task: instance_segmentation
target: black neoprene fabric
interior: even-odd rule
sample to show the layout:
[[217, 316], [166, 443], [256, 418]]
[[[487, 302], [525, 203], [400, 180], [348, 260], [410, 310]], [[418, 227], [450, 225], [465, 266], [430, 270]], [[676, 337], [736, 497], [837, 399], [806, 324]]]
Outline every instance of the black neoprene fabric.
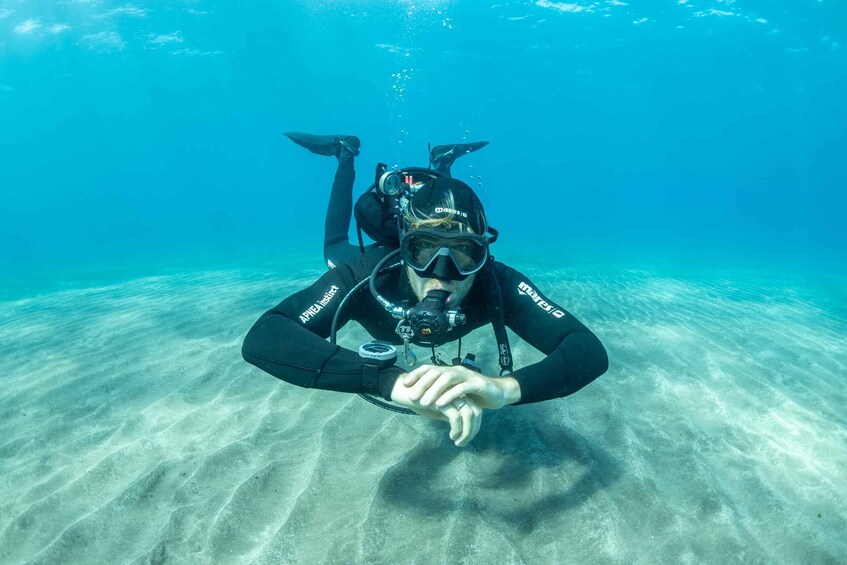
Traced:
[[[327, 341], [333, 317], [342, 299], [356, 283], [368, 276], [376, 264], [389, 250], [382, 248], [372, 248], [362, 255], [329, 271], [310, 286], [286, 298], [259, 318], [245, 338], [242, 350], [245, 360], [280, 379], [302, 387], [357, 393], [364, 392], [362, 369], [364, 364], [356, 352], [333, 345]], [[522, 404], [562, 397], [574, 393], [604, 373], [608, 367], [607, 354], [599, 339], [571, 314], [540, 293], [536, 286], [520, 272], [496, 261], [492, 263], [503, 291], [506, 325], [525, 341], [546, 355], [541, 361], [515, 370], [511, 375], [520, 383]], [[397, 322], [376, 302], [365, 285], [345, 306], [339, 326], [355, 319], [376, 339], [398, 344], [402, 343], [394, 332]], [[451, 330], [452, 341], [490, 322], [482, 285], [476, 281], [461, 306], [468, 323]], [[380, 293], [397, 304], [403, 298], [416, 302], [403, 270], [395, 270], [381, 276], [377, 283]], [[407, 371], [405, 367], [395, 366], [380, 371], [379, 388], [382, 396], [388, 399], [398, 376]], [[497, 359], [496, 342], [492, 336], [490, 351], [475, 352], [478, 360]]]

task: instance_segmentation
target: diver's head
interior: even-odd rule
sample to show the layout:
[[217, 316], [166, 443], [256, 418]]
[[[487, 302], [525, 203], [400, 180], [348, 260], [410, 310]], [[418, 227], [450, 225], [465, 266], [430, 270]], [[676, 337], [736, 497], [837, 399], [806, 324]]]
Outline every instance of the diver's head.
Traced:
[[419, 189], [406, 207], [401, 222], [401, 250], [403, 259], [407, 266], [410, 283], [419, 300], [423, 299], [429, 291], [440, 289], [450, 292], [446, 305], [456, 307], [469, 291], [476, 274], [485, 264], [489, 256], [489, 240], [484, 236], [489, 228], [482, 204], [471, 188], [459, 180], [439, 176]]

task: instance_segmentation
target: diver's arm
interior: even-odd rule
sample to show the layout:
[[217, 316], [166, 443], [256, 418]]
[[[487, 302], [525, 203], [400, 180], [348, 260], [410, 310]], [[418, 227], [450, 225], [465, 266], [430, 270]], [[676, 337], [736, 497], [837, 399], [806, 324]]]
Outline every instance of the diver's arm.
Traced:
[[546, 358], [536, 363], [515, 370], [510, 376], [517, 381], [520, 387], [520, 400], [517, 404], [532, 403], [566, 396], [575, 393], [608, 370], [608, 356], [600, 340], [584, 325], [571, 314], [540, 293], [537, 287], [526, 277], [513, 269], [499, 265], [498, 273], [503, 291], [506, 323], [516, 334], [545, 354]]
[[274, 309], [262, 316], [245, 337], [242, 353], [245, 360], [272, 375], [291, 384], [307, 388], [314, 388], [341, 392], [379, 394], [389, 400], [395, 382], [402, 370], [396, 367], [379, 370], [375, 388], [365, 387], [363, 372], [364, 363], [357, 353], [331, 344]]
[[[365, 378], [363, 361], [357, 353], [329, 343], [326, 339], [329, 335], [333, 317], [342, 299], [355, 284], [357, 277], [353, 270], [345, 264], [324, 274], [320, 279], [309, 287], [287, 298], [259, 318], [245, 337], [242, 348], [242, 354], [245, 360], [274, 376], [297, 386], [355, 393], [377, 393], [389, 400], [395, 382], [402, 371], [398, 366], [380, 370], [376, 384]], [[354, 313], [356, 297], [352, 297], [338, 326], [343, 325]]]
[[[364, 363], [358, 354], [327, 342], [325, 337], [329, 335], [332, 319], [341, 300], [354, 285], [348, 280], [349, 268], [344, 264], [331, 271], [310, 287], [288, 298], [262, 316], [254, 325], [245, 338], [242, 349], [244, 359], [281, 380], [302, 387], [357, 393], [378, 393], [387, 400], [391, 400], [428, 418], [449, 420], [451, 428], [450, 437], [459, 448], [467, 445], [479, 431], [482, 414], [481, 409], [470, 398], [459, 408], [451, 405], [434, 408], [423, 407], [417, 400], [408, 398], [407, 391], [397, 379], [403, 370], [395, 366], [380, 370], [375, 384], [363, 374]], [[351, 312], [340, 320], [341, 326], [354, 312], [357, 297], [351, 297]]]

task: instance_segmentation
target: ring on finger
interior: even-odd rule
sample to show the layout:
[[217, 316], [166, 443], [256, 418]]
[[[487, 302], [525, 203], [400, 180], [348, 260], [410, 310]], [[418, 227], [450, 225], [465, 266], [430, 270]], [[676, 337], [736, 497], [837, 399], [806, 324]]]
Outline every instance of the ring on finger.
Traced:
[[458, 410], [459, 410], [467, 404], [465, 400], [460, 399], [452, 403], [454, 407]]

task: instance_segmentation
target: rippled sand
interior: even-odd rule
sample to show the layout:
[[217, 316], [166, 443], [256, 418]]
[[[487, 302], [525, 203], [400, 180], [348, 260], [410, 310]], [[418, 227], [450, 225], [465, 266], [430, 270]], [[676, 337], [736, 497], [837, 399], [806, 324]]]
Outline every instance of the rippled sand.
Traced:
[[[353, 396], [300, 389], [278, 381], [241, 361], [240, 339], [260, 313], [319, 274], [296, 264], [278, 267], [191, 273], [137, 279], [118, 285], [59, 291], [0, 304], [0, 562], [69, 563], [334, 563], [367, 562], [457, 563], [670, 562], [834, 563], [847, 561], [847, 386], [847, 321], [827, 307], [835, 299], [797, 281], [725, 275], [697, 279], [639, 271], [523, 269], [536, 283], [594, 329], [608, 348], [613, 363], [608, 374], [570, 398], [487, 413], [481, 432], [469, 448], [459, 450], [448, 440], [446, 424], [382, 411]], [[489, 367], [497, 366], [489, 328], [464, 343]], [[513, 336], [517, 367], [541, 358]], [[358, 329], [345, 331], [346, 344], [357, 344], [365, 335]]]

